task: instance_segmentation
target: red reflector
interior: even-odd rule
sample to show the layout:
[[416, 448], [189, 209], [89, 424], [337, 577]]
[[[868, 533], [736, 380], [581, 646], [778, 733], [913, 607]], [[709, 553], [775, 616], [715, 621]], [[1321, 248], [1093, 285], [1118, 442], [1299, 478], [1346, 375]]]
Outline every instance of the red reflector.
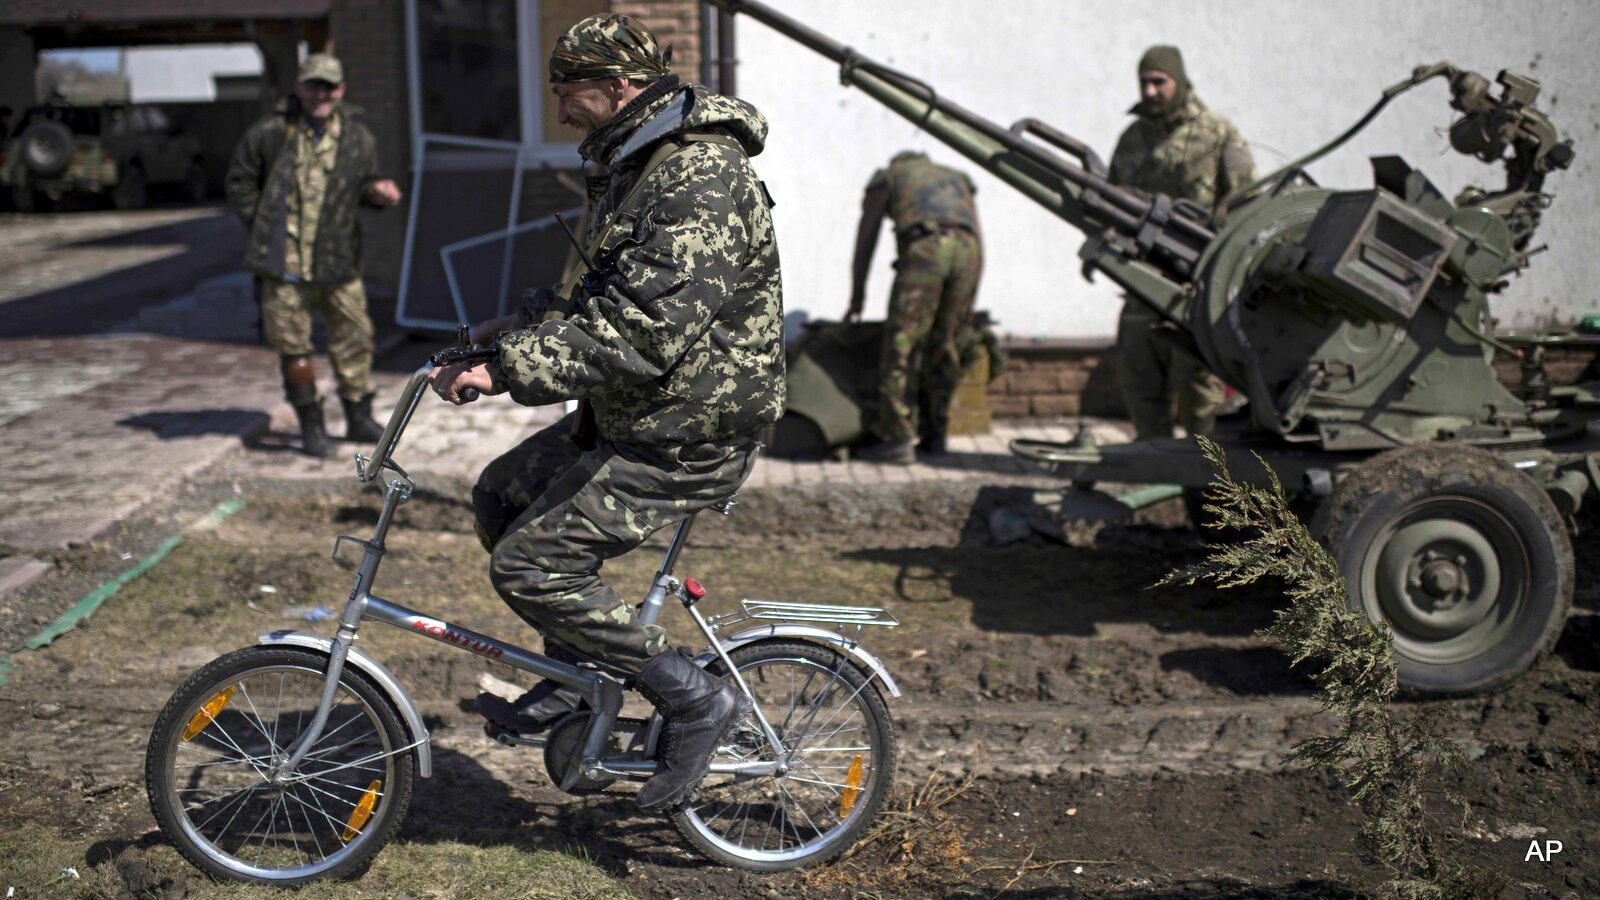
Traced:
[[685, 593], [690, 599], [698, 601], [706, 595], [706, 589], [696, 580], [692, 578], [686, 578], [683, 585]]

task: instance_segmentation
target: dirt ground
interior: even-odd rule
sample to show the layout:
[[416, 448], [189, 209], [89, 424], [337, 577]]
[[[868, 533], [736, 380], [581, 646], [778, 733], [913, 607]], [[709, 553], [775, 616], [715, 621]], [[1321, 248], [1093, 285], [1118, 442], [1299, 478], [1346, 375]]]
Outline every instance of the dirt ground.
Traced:
[[[1284, 766], [1281, 756], [1296, 740], [1329, 728], [1305, 678], [1255, 632], [1269, 621], [1278, 599], [1266, 588], [1225, 592], [1150, 588], [1158, 576], [1204, 552], [1174, 500], [1125, 525], [1072, 527], [1066, 543], [1039, 538], [997, 547], [988, 536], [989, 512], [1028, 500], [1022, 489], [951, 484], [936, 488], [748, 492], [731, 517], [703, 516], [679, 571], [707, 584], [709, 613], [739, 597], [888, 606], [904, 625], [863, 635], [904, 691], [892, 704], [901, 744], [897, 792], [878, 829], [847, 859], [811, 872], [759, 877], [713, 866], [688, 853], [665, 821], [637, 815], [627, 789], [576, 799], [551, 789], [537, 752], [500, 747], [485, 738], [469, 704], [481, 672], [513, 673], [396, 631], [363, 633], [363, 647], [402, 677], [434, 733], [435, 776], [420, 782], [393, 852], [437, 841], [495, 842], [516, 831], [589, 859], [640, 898], [705, 897], [1178, 898], [1371, 896], [1386, 875], [1352, 843], [1359, 819], [1336, 775]], [[153, 851], [165, 843], [148, 812], [141, 775], [145, 740], [164, 701], [190, 671], [268, 628], [332, 629], [298, 618], [304, 607], [337, 606], [348, 591], [351, 566], [328, 559], [334, 535], [369, 533], [379, 502], [344, 482], [261, 483], [223, 468], [98, 544], [62, 552], [56, 572], [10, 606], [7, 646], [30, 624], [15, 608], [62, 609], [226, 498], [247, 504], [213, 531], [194, 532], [158, 566], [125, 587], [88, 621], [42, 650], [17, 652], [0, 697], [0, 834], [37, 824], [89, 845], [83, 864], [92, 866], [133, 847]], [[1553, 654], [1503, 694], [1446, 703], [1452, 734], [1471, 760], [1451, 784], [1471, 804], [1468, 819], [1437, 823], [1455, 858], [1504, 877], [1503, 897], [1600, 897], [1595, 801], [1600, 800], [1600, 557], [1591, 550], [1600, 515], [1581, 519], [1574, 615]], [[533, 639], [492, 595], [464, 505], [465, 485], [430, 485], [401, 511], [376, 593], [500, 637]], [[654, 544], [606, 570], [625, 596], [642, 594], [663, 545]], [[1562, 841], [1552, 860], [1527, 859], [1530, 841]], [[189, 896], [208, 896], [198, 875], [188, 881]]]

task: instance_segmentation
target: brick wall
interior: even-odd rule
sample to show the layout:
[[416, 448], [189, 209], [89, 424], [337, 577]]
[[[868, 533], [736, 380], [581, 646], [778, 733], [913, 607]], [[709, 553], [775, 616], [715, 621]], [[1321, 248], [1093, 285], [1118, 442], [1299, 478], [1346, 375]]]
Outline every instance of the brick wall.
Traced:
[[1008, 356], [1006, 370], [989, 384], [988, 401], [992, 415], [1001, 418], [1045, 418], [1080, 415], [1119, 418], [1125, 415], [1120, 393], [1114, 344], [1109, 338], [1104, 340], [1008, 341], [1001, 344]]
[[653, 32], [662, 46], [672, 45], [672, 70], [685, 80], [698, 81], [700, 76], [700, 0], [612, 0], [611, 11], [638, 19]]
[[[1014, 340], [1001, 343], [1010, 358], [1005, 371], [989, 384], [987, 399], [991, 415], [998, 418], [1049, 418], [1080, 415], [1104, 418], [1126, 418], [1121, 392], [1118, 360], [1113, 340], [1033, 341]], [[1550, 386], [1569, 385], [1598, 376], [1600, 368], [1594, 349], [1554, 348], [1546, 350], [1545, 369]], [[1494, 359], [1495, 375], [1508, 390], [1520, 395], [1521, 361], [1499, 352]]]
[[[1563, 348], [1546, 348], [1543, 362], [1548, 384], [1552, 386], [1570, 385], [1597, 377], [1596, 368], [1600, 368], [1595, 349]], [[1497, 352], [1493, 360], [1497, 376], [1501, 383], [1515, 394], [1519, 393], [1522, 378], [1521, 361], [1503, 352]]]

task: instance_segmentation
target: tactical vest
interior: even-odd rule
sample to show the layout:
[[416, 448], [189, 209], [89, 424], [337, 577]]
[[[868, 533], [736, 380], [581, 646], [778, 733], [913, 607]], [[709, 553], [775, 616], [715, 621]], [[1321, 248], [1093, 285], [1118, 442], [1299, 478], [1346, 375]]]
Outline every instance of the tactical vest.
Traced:
[[941, 227], [957, 227], [976, 232], [977, 224], [972, 183], [965, 173], [933, 163], [925, 157], [912, 157], [891, 163], [886, 174], [889, 188], [888, 210], [898, 236], [912, 229], [936, 230]]

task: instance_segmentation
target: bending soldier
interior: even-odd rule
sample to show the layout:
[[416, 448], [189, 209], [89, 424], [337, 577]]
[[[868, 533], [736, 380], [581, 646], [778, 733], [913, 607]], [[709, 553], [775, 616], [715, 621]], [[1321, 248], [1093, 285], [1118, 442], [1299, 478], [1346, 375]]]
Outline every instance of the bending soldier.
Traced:
[[[637, 623], [629, 606], [598, 577], [602, 563], [640, 545], [651, 533], [733, 494], [755, 465], [758, 433], [780, 417], [784, 399], [781, 282], [769, 201], [747, 158], [762, 150], [768, 125], [757, 109], [667, 73], [668, 60], [649, 31], [624, 15], [601, 14], [575, 24], [557, 41], [548, 66], [561, 120], [586, 134], [579, 153], [597, 169], [589, 179], [588, 255], [598, 268], [570, 281], [566, 289], [530, 291], [517, 315], [479, 325], [474, 338], [482, 341], [499, 332], [497, 362], [434, 370], [431, 384], [444, 399], [460, 404], [462, 388], [504, 393], [529, 406], [580, 398], [584, 406], [489, 464], [472, 492], [480, 536], [491, 550], [491, 582], [510, 608], [545, 635], [547, 652], [564, 657], [563, 644], [633, 685], [664, 713], [663, 766], [638, 792], [638, 805], [653, 812], [678, 806], [703, 778], [717, 743], [750, 708], [747, 699], [670, 647], [662, 627]], [[545, 682], [511, 704], [480, 697], [480, 710], [506, 727], [525, 732], [547, 727], [579, 702], [571, 690]], [[584, 410], [592, 411], [593, 435], [572, 430]]]
[[[1257, 179], [1250, 152], [1234, 125], [1202, 104], [1186, 76], [1182, 56], [1177, 47], [1160, 45], [1148, 49], [1138, 64], [1141, 100], [1130, 110], [1139, 117], [1121, 136], [1109, 167], [1113, 184], [1189, 200], [1219, 215], [1229, 194]], [[1226, 395], [1222, 381], [1195, 358], [1174, 348], [1154, 333], [1161, 323], [1159, 316], [1137, 301], [1125, 301], [1119, 318], [1117, 344], [1121, 363], [1124, 395], [1137, 440], [1173, 436], [1173, 393], [1177, 394], [1178, 420], [1189, 434], [1209, 434]]]
[[286, 395], [296, 412], [305, 453], [326, 458], [335, 452], [326, 430], [312, 359], [312, 311], [320, 311], [328, 323], [329, 353], [346, 419], [346, 440], [371, 442], [382, 434], [371, 414], [373, 331], [360, 271], [361, 237], [357, 206], [380, 208], [397, 205], [402, 196], [394, 180], [379, 178], [375, 137], [361, 120], [359, 110], [342, 102], [346, 87], [340, 60], [325, 54], [313, 54], [300, 65], [294, 94], [248, 130], [235, 150], [226, 179], [227, 200], [250, 234], [244, 265], [257, 276], [265, 338], [279, 354]]
[[856, 321], [862, 309], [867, 272], [885, 215], [892, 221], [897, 243], [896, 275], [889, 300], [880, 356], [878, 398], [872, 431], [876, 441], [857, 453], [857, 458], [903, 464], [914, 462], [916, 452], [945, 453], [950, 403], [962, 376], [957, 336], [970, 319], [982, 266], [981, 233], [974, 201], [975, 186], [965, 173], [933, 163], [920, 151], [902, 151], [871, 177], [865, 191], [852, 272], [852, 289], [846, 321]]

